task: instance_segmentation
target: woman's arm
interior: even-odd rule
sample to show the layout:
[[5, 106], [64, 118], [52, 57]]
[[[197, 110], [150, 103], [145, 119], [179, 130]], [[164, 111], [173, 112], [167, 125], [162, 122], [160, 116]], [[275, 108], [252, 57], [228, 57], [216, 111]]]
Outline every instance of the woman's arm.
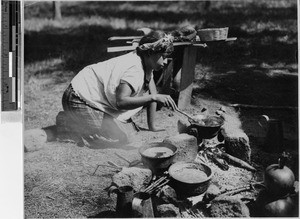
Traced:
[[[155, 126], [155, 119], [157, 104], [156, 102], [151, 102], [147, 109], [147, 119], [149, 130], [154, 131], [163, 131], [163, 129], [157, 129]], [[157, 94], [157, 89], [154, 81], [152, 77], [149, 83], [149, 90], [150, 94]]]
[[137, 108], [143, 106], [145, 106], [153, 102], [156, 102], [164, 104], [164, 106], [171, 107], [174, 109], [176, 108], [176, 105], [172, 98], [168, 95], [160, 94], [152, 94], [143, 96], [139, 96], [131, 97], [133, 91], [129, 84], [121, 82], [117, 89], [116, 94], [116, 104], [119, 109], [123, 109], [128, 110]]
[[117, 89], [116, 94], [116, 104], [118, 108], [118, 109], [122, 109], [127, 110], [133, 109], [150, 104], [152, 102], [154, 102], [154, 96], [150, 95], [145, 96], [141, 96], [131, 97], [133, 90], [128, 83], [122, 82], [121, 82]]

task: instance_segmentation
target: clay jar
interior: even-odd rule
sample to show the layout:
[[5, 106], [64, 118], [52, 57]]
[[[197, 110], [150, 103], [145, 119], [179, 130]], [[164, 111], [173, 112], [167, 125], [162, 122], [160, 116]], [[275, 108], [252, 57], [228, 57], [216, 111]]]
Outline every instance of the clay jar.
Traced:
[[285, 164], [288, 158], [288, 154], [284, 152], [278, 160], [278, 164], [273, 164], [268, 166], [265, 171], [264, 176], [264, 182], [266, 186], [268, 193], [269, 193], [273, 196], [278, 197], [284, 196], [291, 192], [293, 190], [293, 186], [295, 181], [295, 177], [294, 174], [291, 169], [288, 168]]
[[109, 196], [111, 192], [112, 193], [116, 193], [117, 194], [117, 198], [116, 211], [117, 215], [121, 217], [132, 217], [132, 203], [134, 194], [133, 191], [133, 187], [129, 186], [123, 186], [119, 187], [111, 187], [109, 191]]
[[257, 216], [272, 217], [288, 217], [295, 216], [295, 211], [296, 207], [295, 202], [291, 197], [290, 194], [280, 198], [276, 197], [275, 197], [269, 194], [266, 190], [262, 190], [259, 194], [259, 195], [256, 201], [256, 208], [258, 212]]

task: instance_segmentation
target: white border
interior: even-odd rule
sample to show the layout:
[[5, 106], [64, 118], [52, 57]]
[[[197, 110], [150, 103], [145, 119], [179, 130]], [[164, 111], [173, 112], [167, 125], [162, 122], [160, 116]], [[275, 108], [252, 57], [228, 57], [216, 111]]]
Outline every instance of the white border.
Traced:
[[[20, 49], [21, 65], [19, 71], [21, 68], [20, 77], [20, 88], [17, 93], [20, 93], [20, 107], [18, 110], [5, 112], [0, 111], [0, 171], [1, 175], [0, 186], [0, 218], [14, 218], [12, 219], [24, 218], [24, 184], [23, 157], [24, 153], [23, 144], [23, 97], [24, 91], [23, 87], [24, 75], [24, 47], [23, 49], [24, 41], [24, 37], [23, 33], [24, 28], [23, 24], [24, 18], [24, 0], [20, 0], [21, 16], [21, 42]], [[2, 7], [0, 3], [0, 11], [2, 11]], [[0, 22], [2, 21], [0, 17]], [[1, 96], [0, 101], [1, 103]]]

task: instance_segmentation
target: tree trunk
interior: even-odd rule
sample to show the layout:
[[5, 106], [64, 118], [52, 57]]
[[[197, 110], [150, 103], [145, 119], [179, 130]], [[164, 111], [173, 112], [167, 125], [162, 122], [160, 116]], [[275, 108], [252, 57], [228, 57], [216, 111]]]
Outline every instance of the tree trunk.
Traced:
[[210, 10], [211, 1], [205, 1], [205, 4], [204, 9], [206, 10]]
[[61, 2], [59, 1], [53, 1], [53, 19], [56, 20], [60, 20], [62, 19], [61, 10]]

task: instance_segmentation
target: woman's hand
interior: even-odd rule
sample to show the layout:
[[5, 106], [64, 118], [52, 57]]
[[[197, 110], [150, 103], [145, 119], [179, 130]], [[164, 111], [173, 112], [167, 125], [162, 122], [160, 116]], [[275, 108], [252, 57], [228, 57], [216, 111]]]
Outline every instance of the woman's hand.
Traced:
[[160, 103], [167, 107], [170, 107], [174, 110], [178, 109], [177, 108], [177, 106], [173, 99], [172, 99], [170, 95], [160, 94], [154, 94], [153, 96], [153, 100], [158, 103]]

